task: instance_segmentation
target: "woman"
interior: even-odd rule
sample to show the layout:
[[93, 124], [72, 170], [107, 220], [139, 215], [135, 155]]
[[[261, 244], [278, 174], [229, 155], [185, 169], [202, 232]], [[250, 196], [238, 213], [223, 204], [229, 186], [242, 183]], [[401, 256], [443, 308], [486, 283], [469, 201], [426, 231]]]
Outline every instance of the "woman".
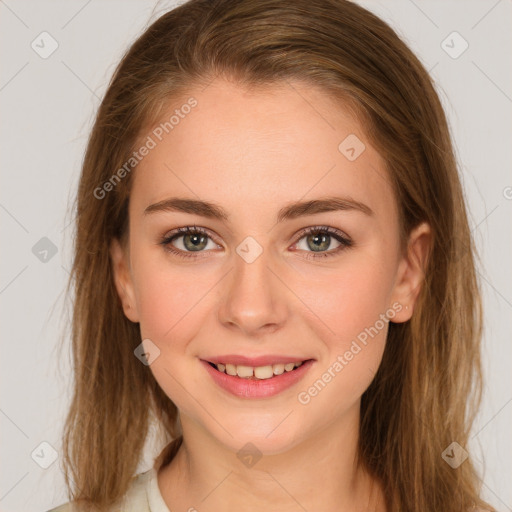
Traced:
[[[77, 233], [72, 280], [76, 296], [73, 322], [74, 394], [66, 425], [64, 463], [71, 501], [102, 510], [303, 510], [444, 511], [492, 508], [479, 498], [479, 479], [465, 446], [480, 396], [480, 355], [481, 313], [468, 220], [445, 116], [428, 72], [388, 25], [360, 6], [343, 0], [257, 1], [191, 0], [162, 16], [135, 42], [119, 64], [98, 113], [85, 156], [77, 200]], [[166, 445], [150, 471], [135, 475], [153, 416], [163, 429]]]

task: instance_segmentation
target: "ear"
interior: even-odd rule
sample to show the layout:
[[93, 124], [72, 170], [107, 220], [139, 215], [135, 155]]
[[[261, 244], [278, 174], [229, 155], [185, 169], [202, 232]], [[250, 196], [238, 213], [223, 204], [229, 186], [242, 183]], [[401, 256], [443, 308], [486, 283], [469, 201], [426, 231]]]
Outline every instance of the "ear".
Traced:
[[408, 241], [406, 253], [400, 261], [394, 288], [393, 290], [391, 304], [399, 303], [402, 307], [391, 320], [396, 323], [407, 322], [412, 316], [417, 298], [420, 292], [424, 279], [426, 267], [431, 247], [432, 236], [430, 227], [428, 223], [424, 222], [412, 230]]
[[110, 248], [110, 253], [116, 289], [121, 301], [125, 316], [131, 321], [135, 323], [139, 322], [139, 317], [136, 304], [134, 288], [131, 276], [130, 266], [128, 262], [129, 256], [122, 246], [118, 239], [114, 238], [111, 243]]

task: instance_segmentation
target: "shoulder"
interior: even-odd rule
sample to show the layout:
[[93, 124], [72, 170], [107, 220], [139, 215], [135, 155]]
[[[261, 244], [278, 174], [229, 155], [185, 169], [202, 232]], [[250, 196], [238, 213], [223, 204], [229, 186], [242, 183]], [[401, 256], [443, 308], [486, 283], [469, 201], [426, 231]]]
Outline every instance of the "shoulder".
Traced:
[[[132, 482], [119, 507], [112, 509], [112, 512], [150, 512], [146, 491], [146, 488], [149, 480], [154, 473], [150, 470], [143, 473], [138, 474], [132, 478]], [[68, 502], [46, 511], [49, 512], [77, 512], [73, 502]]]

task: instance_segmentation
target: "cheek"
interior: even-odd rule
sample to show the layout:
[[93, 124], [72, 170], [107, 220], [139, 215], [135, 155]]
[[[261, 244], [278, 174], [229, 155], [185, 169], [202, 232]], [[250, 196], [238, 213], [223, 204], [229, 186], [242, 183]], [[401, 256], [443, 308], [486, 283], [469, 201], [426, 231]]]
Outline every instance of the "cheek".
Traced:
[[380, 364], [385, 346], [389, 323], [387, 316], [395, 316], [389, 302], [391, 295], [394, 275], [391, 260], [364, 257], [360, 255], [348, 258], [339, 272], [328, 271], [315, 273], [314, 286], [304, 281], [298, 294], [314, 313], [304, 315], [308, 320], [310, 332], [314, 332], [324, 343], [322, 356], [312, 383], [317, 379], [328, 385], [330, 389], [340, 394], [338, 399], [350, 401], [357, 399], [368, 387]]
[[174, 266], [168, 263], [161, 256], [143, 255], [133, 261], [136, 284], [137, 305], [142, 337], [154, 339], [156, 343], [166, 345], [168, 341], [173, 340], [173, 344], [187, 337], [182, 329], [192, 329], [198, 325], [197, 315], [201, 298], [210, 287], [207, 279], [198, 279], [191, 266], [187, 269]]
[[301, 282], [302, 290], [298, 291], [298, 295], [304, 298], [305, 304], [310, 305], [318, 324], [324, 323], [322, 330], [336, 344], [336, 340], [340, 341], [340, 346], [335, 348], [343, 348], [343, 344], [349, 339], [355, 338], [363, 330], [372, 326], [389, 307], [394, 275], [392, 265], [387, 265], [385, 261], [378, 262], [374, 259], [367, 258], [363, 256], [355, 255], [342, 264], [339, 271], [329, 269], [315, 272], [314, 280], [305, 280]]
[[149, 338], [159, 348], [159, 356], [151, 363], [150, 370], [161, 388], [183, 413], [194, 415], [194, 403], [186, 389], [194, 388], [197, 369], [193, 366], [198, 363], [192, 358], [185, 357], [191, 340], [196, 337], [204, 321], [204, 311], [201, 300], [214, 285], [214, 279], [210, 284], [209, 279], [198, 279], [198, 274], [191, 269], [178, 268], [167, 265], [159, 258], [154, 258], [154, 263], [147, 257], [140, 260], [143, 264], [137, 268], [137, 302], [142, 340]]

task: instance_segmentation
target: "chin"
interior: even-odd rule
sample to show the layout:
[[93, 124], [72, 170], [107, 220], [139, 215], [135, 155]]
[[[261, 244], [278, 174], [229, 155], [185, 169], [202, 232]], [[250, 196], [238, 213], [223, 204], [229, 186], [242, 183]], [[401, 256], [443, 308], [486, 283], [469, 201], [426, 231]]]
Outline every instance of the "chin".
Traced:
[[272, 428], [263, 428], [253, 425], [239, 423], [237, 430], [233, 427], [228, 430], [231, 436], [221, 429], [220, 435], [217, 440], [240, 457], [247, 453], [255, 457], [259, 457], [263, 455], [277, 455], [286, 452], [292, 448], [301, 441], [288, 429], [282, 428], [282, 425], [276, 429], [276, 427], [282, 419], [281, 417]]

